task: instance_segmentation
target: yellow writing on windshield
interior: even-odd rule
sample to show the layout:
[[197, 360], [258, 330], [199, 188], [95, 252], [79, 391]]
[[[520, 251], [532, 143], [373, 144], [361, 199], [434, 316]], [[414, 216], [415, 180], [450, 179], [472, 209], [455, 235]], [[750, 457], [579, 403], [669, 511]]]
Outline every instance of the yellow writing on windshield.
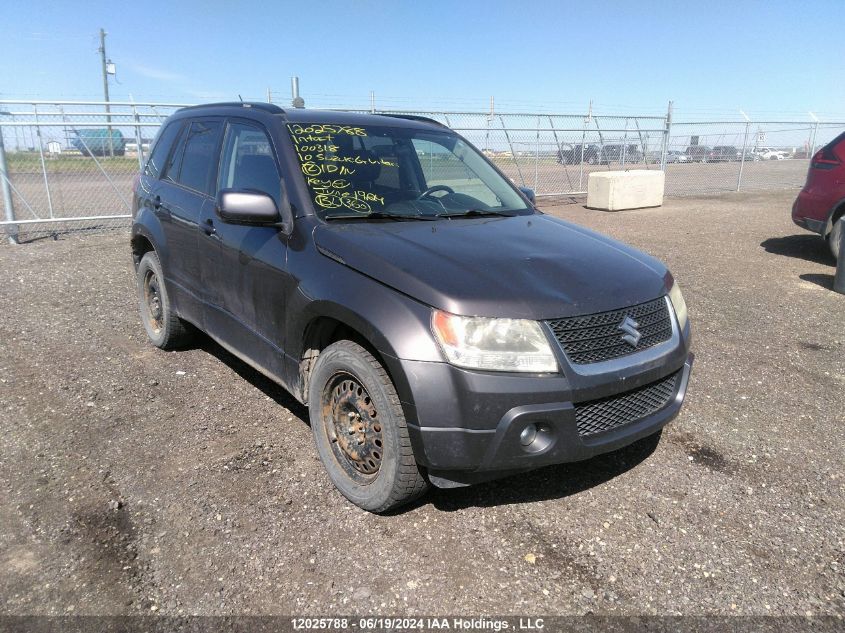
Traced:
[[362, 128], [350, 126], [330, 124], [307, 124], [303, 125], [297, 124], [287, 124], [291, 134], [298, 136], [312, 134], [321, 135], [329, 135], [344, 134], [354, 136], [367, 136], [367, 132]]
[[315, 204], [324, 209], [346, 208], [358, 213], [371, 213], [373, 204], [384, 206], [385, 198], [365, 188], [367, 182], [355, 178], [360, 169], [371, 169], [375, 167], [398, 167], [397, 163], [374, 155], [362, 148], [353, 150], [352, 138], [367, 136], [367, 131], [359, 127], [333, 124], [287, 124], [300, 165]]

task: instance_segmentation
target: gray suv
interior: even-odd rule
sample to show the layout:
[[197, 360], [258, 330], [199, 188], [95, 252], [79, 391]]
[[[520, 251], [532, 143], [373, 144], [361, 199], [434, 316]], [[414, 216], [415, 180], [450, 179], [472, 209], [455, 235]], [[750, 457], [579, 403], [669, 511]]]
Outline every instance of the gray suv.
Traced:
[[464, 485], [549, 464], [583, 460], [656, 433], [680, 411], [692, 365], [687, 309], [677, 283], [662, 263], [623, 244], [538, 211], [531, 190], [520, 190], [464, 138], [434, 121], [423, 118], [281, 109], [267, 104], [233, 103], [184, 108], [165, 121], [134, 189], [131, 245], [143, 324], [152, 343], [164, 350], [187, 345], [199, 330], [272, 379], [307, 406], [317, 451], [335, 485], [353, 504], [380, 513], [419, 497], [431, 483], [442, 488]]

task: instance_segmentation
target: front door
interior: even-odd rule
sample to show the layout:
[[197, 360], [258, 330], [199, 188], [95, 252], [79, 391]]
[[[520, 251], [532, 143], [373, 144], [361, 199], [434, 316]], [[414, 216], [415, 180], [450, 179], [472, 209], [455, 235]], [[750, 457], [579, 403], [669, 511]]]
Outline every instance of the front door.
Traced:
[[[275, 226], [250, 226], [224, 223], [210, 205], [204, 209], [200, 222], [199, 238], [207, 243], [200, 245], [200, 262], [205, 302], [209, 304], [206, 323], [208, 333], [277, 377], [282, 377], [285, 319], [286, 236]], [[218, 188], [263, 192], [273, 197], [278, 208], [281, 201], [280, 173], [272, 141], [264, 129], [256, 123], [235, 119], [227, 125], [219, 169]]]

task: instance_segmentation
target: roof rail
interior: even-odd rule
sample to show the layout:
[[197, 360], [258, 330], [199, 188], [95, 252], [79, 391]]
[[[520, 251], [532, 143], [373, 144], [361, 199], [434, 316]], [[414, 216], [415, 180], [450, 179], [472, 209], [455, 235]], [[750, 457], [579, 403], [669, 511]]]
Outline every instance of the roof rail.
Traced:
[[272, 103], [258, 102], [219, 102], [215, 103], [201, 104], [184, 107], [179, 110], [180, 111], [204, 108], [217, 107], [233, 107], [252, 108], [275, 114], [285, 114], [284, 109]]
[[376, 112], [375, 114], [379, 116], [385, 116], [410, 120], [415, 121], [428, 123], [449, 129], [448, 126], [434, 119], [427, 117], [417, 115], [394, 113]]

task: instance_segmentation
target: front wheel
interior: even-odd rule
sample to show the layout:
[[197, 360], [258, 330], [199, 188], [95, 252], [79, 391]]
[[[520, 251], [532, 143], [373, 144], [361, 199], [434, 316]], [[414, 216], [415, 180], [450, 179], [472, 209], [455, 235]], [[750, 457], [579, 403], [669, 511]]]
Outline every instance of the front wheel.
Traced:
[[309, 385], [309, 416], [318, 453], [333, 483], [344, 496], [361, 508], [376, 513], [384, 512], [409, 502], [425, 492], [428, 484], [414, 458], [404, 416], [397, 393], [386, 371], [375, 357], [357, 343], [345, 340], [330, 345], [318, 356]]

